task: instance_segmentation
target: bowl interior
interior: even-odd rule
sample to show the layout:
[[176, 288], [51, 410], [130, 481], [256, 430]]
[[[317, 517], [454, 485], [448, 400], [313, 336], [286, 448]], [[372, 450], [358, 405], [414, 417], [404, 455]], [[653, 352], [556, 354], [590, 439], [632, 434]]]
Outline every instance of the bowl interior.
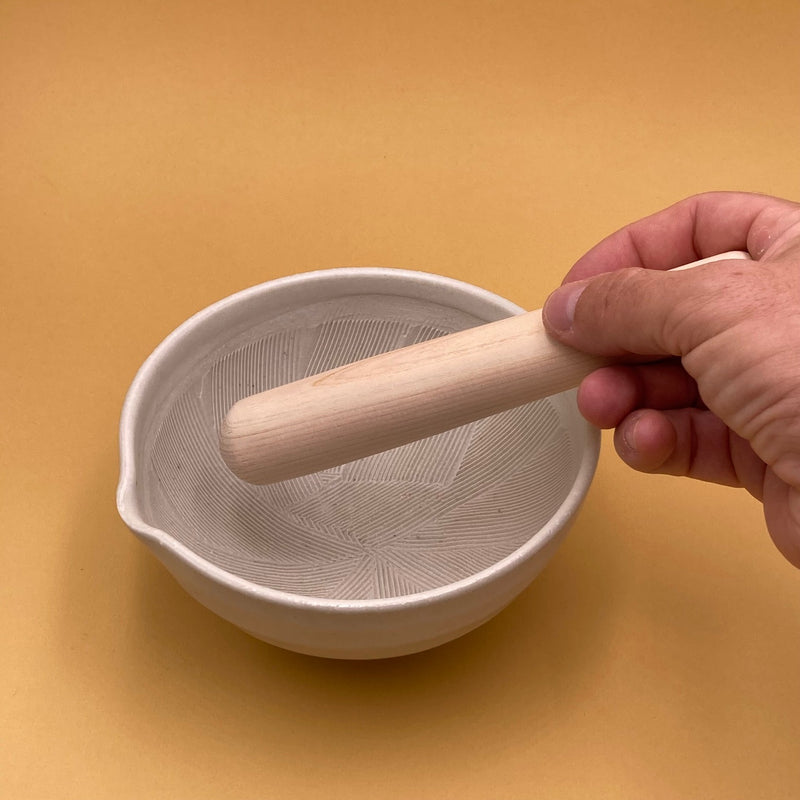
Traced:
[[147, 521], [219, 568], [253, 583], [304, 596], [346, 600], [400, 597], [448, 585], [488, 568], [525, 544], [556, 512], [570, 492], [581, 464], [584, 431], [563, 395], [533, 403], [415, 443], [316, 474], [258, 488], [240, 481], [228, 471], [218, 452], [218, 429], [229, 407], [244, 396], [365, 357], [480, 324], [487, 320], [459, 308], [459, 303], [393, 294], [362, 292], [312, 301], [266, 316], [243, 330], [234, 325], [205, 345], [206, 351], [188, 367], [161, 378], [160, 399], [143, 432], [137, 474]]

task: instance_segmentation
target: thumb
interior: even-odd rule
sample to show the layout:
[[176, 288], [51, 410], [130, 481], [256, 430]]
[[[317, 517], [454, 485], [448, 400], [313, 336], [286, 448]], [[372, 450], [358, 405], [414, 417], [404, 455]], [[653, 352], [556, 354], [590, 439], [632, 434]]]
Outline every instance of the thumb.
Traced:
[[591, 279], [565, 284], [550, 295], [543, 308], [543, 319], [549, 333], [564, 343], [588, 353], [617, 357], [629, 355], [665, 356], [684, 356], [699, 345], [735, 323], [748, 292], [748, 266], [741, 261], [733, 260], [706, 264], [687, 271], [664, 271], [633, 268], [601, 274]]

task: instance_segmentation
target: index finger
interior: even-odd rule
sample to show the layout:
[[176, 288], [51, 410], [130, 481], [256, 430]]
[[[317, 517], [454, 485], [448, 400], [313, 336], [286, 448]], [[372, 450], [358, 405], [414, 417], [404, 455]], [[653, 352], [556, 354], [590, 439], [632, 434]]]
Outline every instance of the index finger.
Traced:
[[633, 267], [665, 270], [729, 250], [748, 250], [757, 259], [765, 247], [763, 226], [756, 225], [760, 215], [772, 209], [781, 209], [795, 204], [764, 195], [735, 192], [713, 192], [693, 196], [625, 227], [603, 240], [577, 261], [564, 279], [564, 283], [589, 278], [602, 273]]

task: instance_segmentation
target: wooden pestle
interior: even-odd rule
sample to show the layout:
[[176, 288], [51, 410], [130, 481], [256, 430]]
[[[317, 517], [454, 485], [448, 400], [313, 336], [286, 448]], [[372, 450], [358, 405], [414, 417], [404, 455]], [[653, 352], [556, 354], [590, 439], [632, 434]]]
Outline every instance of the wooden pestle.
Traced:
[[[305, 475], [397, 447], [575, 387], [587, 374], [611, 360], [585, 354], [553, 340], [544, 330], [541, 309], [511, 317], [382, 354], [244, 398], [231, 407], [220, 429], [220, 452], [231, 472], [251, 484], [266, 484]], [[686, 269], [717, 260], [750, 257], [739, 251], [704, 259], [676, 269]]]

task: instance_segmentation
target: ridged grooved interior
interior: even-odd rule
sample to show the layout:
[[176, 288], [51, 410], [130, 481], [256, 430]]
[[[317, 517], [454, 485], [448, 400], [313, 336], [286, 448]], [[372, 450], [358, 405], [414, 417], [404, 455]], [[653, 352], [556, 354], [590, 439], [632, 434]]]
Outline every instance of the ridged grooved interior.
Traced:
[[217, 434], [222, 418], [233, 403], [244, 396], [365, 357], [478, 324], [470, 315], [424, 301], [375, 294], [325, 301], [268, 321], [208, 357], [171, 398], [148, 440], [146, 456], [153, 479], [146, 496], [154, 524], [217, 566], [256, 583], [298, 594], [341, 599], [381, 598], [412, 594], [463, 579], [509, 555], [531, 537], [557, 509], [572, 486], [580, 457], [553, 400], [544, 400], [398, 449], [309, 476], [265, 487], [250, 486], [231, 475], [219, 457]]

